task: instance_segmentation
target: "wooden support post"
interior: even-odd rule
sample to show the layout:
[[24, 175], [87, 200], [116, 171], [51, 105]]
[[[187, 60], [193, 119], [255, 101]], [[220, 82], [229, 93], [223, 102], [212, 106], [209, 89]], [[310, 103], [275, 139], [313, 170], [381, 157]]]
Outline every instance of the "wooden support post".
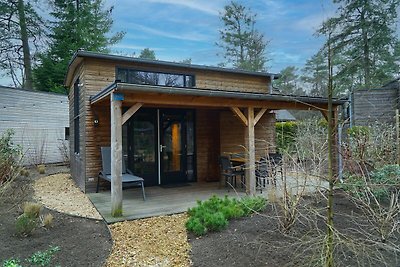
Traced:
[[112, 93], [110, 98], [111, 102], [110, 104], [111, 106], [111, 177], [112, 175], [111, 184], [111, 215], [114, 217], [122, 216], [122, 175], [122, 113], [121, 109], [122, 105], [123, 95], [114, 93]]
[[400, 165], [400, 126], [399, 109], [396, 109], [395, 119], [396, 125], [396, 145], [397, 165]]
[[231, 109], [233, 112], [233, 113], [237, 115], [237, 116], [240, 120], [245, 126], [248, 126], [248, 121], [246, 117], [238, 107], [231, 107]]
[[266, 108], [262, 108], [257, 114], [255, 117], [254, 121], [254, 125], [256, 125], [258, 122], [268, 109]]
[[143, 104], [141, 103], [137, 103], [135, 104], [128, 109], [122, 116], [122, 124], [125, 124], [129, 119], [130, 118], [141, 108]]
[[255, 164], [255, 132], [254, 127], [255, 123], [254, 114], [254, 110], [253, 106], [248, 108], [247, 116], [248, 126], [246, 130], [246, 146], [248, 151], [247, 155], [247, 159], [248, 165], [246, 169], [246, 192], [250, 195], [254, 195], [256, 192], [256, 187]]

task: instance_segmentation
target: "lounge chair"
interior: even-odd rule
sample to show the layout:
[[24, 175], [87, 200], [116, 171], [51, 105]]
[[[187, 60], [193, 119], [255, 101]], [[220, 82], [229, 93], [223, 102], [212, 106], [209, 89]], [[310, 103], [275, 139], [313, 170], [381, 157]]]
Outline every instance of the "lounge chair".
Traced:
[[[100, 178], [109, 181], [110, 183], [112, 179], [111, 172], [111, 148], [109, 147], [101, 147], [102, 165], [102, 170], [99, 174], [98, 177], [96, 193], [99, 191], [99, 182]], [[145, 201], [144, 180], [144, 179], [140, 177], [134, 175], [130, 170], [126, 168], [124, 161], [123, 159], [122, 162], [122, 183], [125, 184], [137, 184], [141, 186], [142, 190], [143, 201], [144, 199]]]

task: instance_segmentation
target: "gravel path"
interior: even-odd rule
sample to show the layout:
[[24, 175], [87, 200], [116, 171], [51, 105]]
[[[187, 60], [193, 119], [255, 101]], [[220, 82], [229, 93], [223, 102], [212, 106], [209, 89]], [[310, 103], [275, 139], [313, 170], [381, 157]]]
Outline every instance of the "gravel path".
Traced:
[[190, 246], [187, 240], [187, 233], [185, 227], [185, 223], [187, 219], [186, 213], [177, 215], [156, 217], [138, 220], [121, 222], [110, 225], [114, 244], [111, 254], [106, 264], [107, 267], [116, 266], [190, 266], [191, 262], [189, 256]]
[[[187, 218], [187, 214], [179, 214], [177, 215], [156, 217], [138, 220], [121, 222], [110, 225], [110, 228], [113, 241], [113, 246], [112, 251], [105, 265], [106, 267], [123, 266], [191, 266], [191, 261], [189, 255], [190, 250], [185, 225]], [[33, 185], [35, 199], [39, 201], [47, 207], [63, 213], [84, 217], [98, 219], [103, 219], [88, 198], [75, 184], [69, 174], [63, 173], [38, 178]]]
[[77, 187], [69, 174], [61, 173], [39, 178], [33, 185], [35, 198], [47, 207], [63, 213], [101, 220], [103, 218], [93, 206], [91, 202], [85, 194]]

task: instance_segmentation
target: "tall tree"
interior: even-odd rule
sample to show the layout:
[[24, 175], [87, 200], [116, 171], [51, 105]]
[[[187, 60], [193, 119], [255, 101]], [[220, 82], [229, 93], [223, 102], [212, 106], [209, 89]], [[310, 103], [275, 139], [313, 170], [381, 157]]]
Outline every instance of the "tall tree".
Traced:
[[320, 51], [318, 53], [311, 57], [311, 59], [307, 60], [306, 64], [302, 70], [301, 80], [304, 84], [308, 90], [308, 94], [312, 96], [327, 96], [326, 88], [327, 88], [328, 81], [327, 76], [328, 78], [328, 67], [324, 56]]
[[[24, 88], [31, 89], [33, 88], [32, 77], [32, 57], [30, 44], [34, 46], [35, 50], [44, 36], [44, 21], [38, 14], [30, 2], [25, 2], [22, 0], [0, 0], [0, 68], [6, 71], [6, 72], [13, 80], [14, 86], [18, 87], [21, 86]], [[20, 70], [22, 75], [18, 75]]]
[[340, 5], [338, 9], [337, 15], [327, 20], [316, 33], [325, 35], [331, 32], [331, 48], [334, 52], [333, 55], [340, 55], [343, 60], [332, 59], [335, 63], [335, 80], [345, 77], [350, 78], [351, 82], [350, 86], [354, 88], [366, 88], [377, 87], [399, 73], [398, 59], [394, 53], [396, 45], [398, 41], [395, 31], [395, 25], [397, 21], [397, 12], [400, 2], [399, 0], [334, 0], [334, 2]]
[[299, 76], [297, 73], [298, 69], [294, 66], [289, 66], [284, 69], [280, 71], [280, 78], [276, 81], [274, 83], [277, 88], [282, 92], [280, 93], [289, 94], [287, 95], [295, 94], [299, 95], [304, 94], [303, 90], [300, 88], [299, 83]]
[[148, 48], [146, 48], [142, 50], [139, 56], [139, 58], [147, 59], [156, 60], [156, 58], [155, 51]]
[[220, 32], [220, 41], [216, 44], [223, 49], [223, 55], [225, 59], [225, 64], [232, 64], [235, 68], [253, 71], [261, 71], [266, 69], [265, 64], [267, 60], [266, 55], [266, 47], [268, 43], [265, 39], [263, 34], [255, 29], [256, 18], [256, 14], [253, 14], [252, 11], [244, 6], [232, 1], [230, 4], [225, 6], [220, 18], [224, 25], [224, 28]]
[[51, 40], [49, 48], [45, 53], [40, 54], [39, 59], [40, 63], [34, 70], [34, 81], [37, 89], [46, 91], [65, 92], [63, 84], [65, 75], [69, 61], [75, 51], [79, 49], [97, 52], [109, 52], [109, 46], [121, 40], [124, 34], [120, 32], [108, 37], [113, 23], [111, 16], [113, 7], [105, 10], [103, 0], [55, 0], [53, 3], [53, 10], [50, 14], [56, 19], [52, 23], [51, 32], [50, 36]]

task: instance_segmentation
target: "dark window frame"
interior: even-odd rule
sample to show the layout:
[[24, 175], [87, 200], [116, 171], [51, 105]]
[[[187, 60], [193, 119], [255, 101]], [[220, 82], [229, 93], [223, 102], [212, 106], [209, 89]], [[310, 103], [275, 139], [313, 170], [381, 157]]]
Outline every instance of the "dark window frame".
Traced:
[[73, 117], [74, 123], [74, 153], [79, 155], [80, 151], [80, 120], [79, 111], [80, 97], [79, 78], [75, 81], [74, 86], [74, 119]]
[[[157, 71], [146, 69], [135, 68], [123, 67], [116, 67], [115, 74], [116, 80], [120, 81], [124, 83], [145, 84], [143, 85], [165, 86], [169, 87], [186, 88], [194, 88], [196, 85], [196, 81], [195, 76], [196, 75], [192, 74], [177, 72], [169, 72]], [[161, 74], [170, 75], [181, 76], [183, 81], [183, 86], [159, 85], [161, 84], [139, 83], [129, 82], [133, 79], [130, 75], [130, 74], [136, 72], [141, 72], [149, 74]], [[125, 76], [125, 81], [119, 76], [119, 72], [120, 72], [122, 71], [127, 72], [123, 75]], [[187, 84], [187, 79], [191, 80], [191, 84]]]

